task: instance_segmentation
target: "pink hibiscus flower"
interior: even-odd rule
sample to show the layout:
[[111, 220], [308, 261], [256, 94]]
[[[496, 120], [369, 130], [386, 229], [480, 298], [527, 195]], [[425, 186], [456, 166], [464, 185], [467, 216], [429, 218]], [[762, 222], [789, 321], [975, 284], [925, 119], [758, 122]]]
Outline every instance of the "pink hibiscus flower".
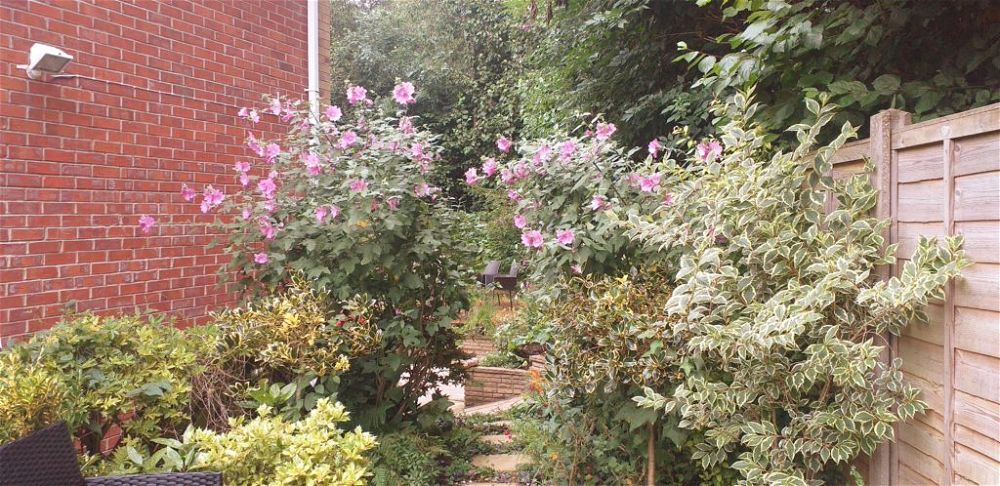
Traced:
[[593, 195], [591, 203], [592, 210], [597, 211], [604, 209], [608, 206], [608, 201], [604, 196], [600, 195]]
[[411, 135], [415, 133], [415, 129], [410, 117], [401, 117], [399, 123], [399, 127], [400, 131], [407, 135]]
[[260, 231], [267, 241], [275, 238], [277, 229], [271, 222], [267, 217], [261, 217], [258, 221], [258, 226]]
[[281, 150], [279, 145], [275, 143], [270, 143], [265, 147], [264, 154], [268, 163], [273, 164], [276, 158], [280, 154]]
[[517, 190], [508, 190], [507, 194], [509, 199], [516, 202], [516, 201], [520, 201], [522, 197]]
[[575, 232], [571, 229], [564, 230], [556, 230], [556, 237], [559, 244], [566, 246], [572, 245], [575, 239]]
[[511, 140], [502, 135], [496, 142], [498, 149], [502, 152], [507, 153], [510, 151], [512, 144]]
[[530, 174], [530, 170], [526, 165], [522, 163], [518, 163], [514, 168], [514, 176], [518, 179], [522, 179], [527, 178]]
[[342, 149], [346, 149], [356, 143], [358, 139], [357, 134], [353, 131], [347, 131], [342, 135], [340, 140], [338, 143], [338, 147]]
[[329, 210], [327, 206], [319, 206], [314, 209], [314, 216], [318, 223], [322, 223], [325, 220], [329, 213]]
[[394, 86], [393, 95], [394, 99], [398, 104], [405, 105], [416, 103], [414, 96], [415, 89], [412, 83], [408, 82], [403, 82]]
[[598, 123], [596, 130], [596, 138], [599, 140], [606, 140], [610, 138], [617, 130], [616, 126], [612, 123]]
[[544, 241], [541, 232], [537, 230], [530, 230], [532, 231], [523, 232], [521, 236], [522, 243], [527, 247], [532, 248], [539, 248], [543, 246]]
[[259, 190], [266, 199], [273, 199], [276, 191], [277, 187], [274, 181], [271, 177], [269, 177], [259, 181], [257, 186]]
[[512, 184], [516, 180], [514, 175], [512, 171], [505, 168], [500, 170], [500, 176], [501, 180], [504, 184], [508, 185]]
[[334, 105], [329, 105], [324, 112], [325, 117], [330, 121], [333, 122], [339, 121], [342, 117], [342, 111], [338, 106]]
[[567, 140], [560, 145], [560, 154], [563, 160], [567, 160], [571, 159], [577, 148], [575, 142], [571, 140]]
[[518, 214], [514, 216], [513, 221], [515, 227], [519, 229], [523, 229], [526, 225], [526, 217], [520, 214]]
[[484, 161], [482, 168], [483, 172], [486, 177], [492, 177], [496, 172], [498, 168], [496, 161], [492, 158], [489, 158]]
[[225, 197], [223, 192], [216, 189], [210, 185], [205, 188], [201, 205], [201, 210], [203, 213], [207, 213], [212, 209], [216, 207], [222, 203]]
[[711, 139], [709, 142], [703, 142], [698, 144], [696, 148], [696, 154], [698, 158], [707, 163], [713, 162], [722, 154], [723, 148], [720, 142]]
[[657, 172], [647, 177], [643, 177], [639, 179], [639, 187], [642, 192], [652, 192], [656, 189], [660, 182], [661, 177]]
[[647, 148], [649, 153], [653, 158], [657, 158], [661, 145], [657, 139], [652, 139], [648, 144]]
[[414, 193], [416, 197], [425, 197], [431, 195], [438, 190], [432, 187], [426, 183], [420, 183], [415, 186]]
[[196, 192], [186, 184], [182, 184], [181, 193], [185, 201], [189, 202], [193, 201], [196, 196]]
[[149, 234], [152, 230], [153, 227], [156, 223], [156, 219], [148, 215], [144, 215], [139, 218], [138, 223], [141, 230], [145, 234]]
[[363, 179], [355, 179], [350, 182], [349, 188], [351, 192], [355, 192], [356, 193], [361, 192], [366, 190], [368, 186], [366, 181]]
[[263, 264], [267, 264], [269, 260], [267, 253], [263, 252], [259, 252], [254, 255], [254, 259], [255, 263], [263, 265]]
[[302, 159], [306, 167], [307, 174], [314, 177], [320, 175], [322, 171], [322, 165], [318, 155], [310, 151], [302, 155]]
[[470, 168], [464, 173], [465, 177], [465, 180], [468, 185], [475, 185], [479, 180], [479, 176], [478, 176], [476, 168]]
[[358, 86], [351, 86], [347, 89], [347, 93], [346, 93], [349, 104], [353, 105], [367, 100], [367, 91], [364, 87]]
[[234, 164], [235, 170], [240, 173], [248, 173], [251, 167], [249, 162], [243, 161], [239, 161]]

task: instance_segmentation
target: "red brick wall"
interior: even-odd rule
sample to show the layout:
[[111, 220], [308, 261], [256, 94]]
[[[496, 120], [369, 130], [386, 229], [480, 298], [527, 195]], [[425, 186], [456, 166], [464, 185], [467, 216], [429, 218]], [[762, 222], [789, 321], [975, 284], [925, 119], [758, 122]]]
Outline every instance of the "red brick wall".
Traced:
[[[183, 182], [199, 191], [207, 183], [231, 193], [237, 188], [232, 167], [236, 160], [251, 156], [243, 144], [247, 129], [236, 117], [238, 107], [260, 103], [261, 93], [277, 93], [304, 99], [307, 82], [306, 5], [304, 1], [62, 0], [0, 0], [0, 339], [31, 333], [52, 326], [68, 307], [107, 313], [150, 309], [169, 312], [183, 324], [204, 322], [207, 312], [234, 299], [217, 285], [216, 269], [225, 261], [219, 249], [205, 248], [216, 236], [206, 227], [216, 216], [200, 214], [197, 203], [186, 203], [179, 192]], [[33, 82], [15, 65], [26, 62], [28, 50], [34, 41], [54, 45], [75, 56], [65, 73], [82, 77]], [[141, 234], [136, 222], [144, 213], [156, 217], [157, 225], [149, 236]], [[276, 119], [267, 114], [259, 128], [277, 130]], [[328, 2], [320, 2], [328, 19]], [[321, 39], [321, 54], [329, 43]]]

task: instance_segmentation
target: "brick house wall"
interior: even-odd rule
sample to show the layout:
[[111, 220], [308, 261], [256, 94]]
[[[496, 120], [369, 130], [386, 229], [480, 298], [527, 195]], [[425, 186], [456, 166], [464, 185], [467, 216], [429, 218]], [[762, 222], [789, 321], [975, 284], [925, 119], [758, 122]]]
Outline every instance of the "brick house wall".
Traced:
[[[0, 5], [0, 342], [51, 327], [67, 309], [110, 313], [149, 309], [171, 313], [182, 326], [204, 322], [210, 311], [235, 299], [218, 284], [217, 269], [225, 262], [220, 250], [205, 247], [217, 237], [208, 226], [216, 216], [200, 214], [197, 203], [186, 203], [179, 192], [183, 182], [198, 190], [209, 183], [232, 194], [237, 187], [232, 164], [250, 155], [244, 144], [247, 128], [235, 116], [240, 106], [260, 104], [262, 93], [307, 98], [307, 8], [305, 0], [191, 0], [1, 0]], [[35, 41], [56, 46], [75, 57], [64, 73], [80, 77], [34, 81], [14, 65], [26, 63], [28, 50]], [[320, 0], [321, 101], [329, 99], [329, 52], [330, 2]], [[274, 116], [264, 115], [255, 135], [276, 136], [280, 128]], [[158, 221], [150, 236], [140, 233], [137, 219], [146, 213]]]

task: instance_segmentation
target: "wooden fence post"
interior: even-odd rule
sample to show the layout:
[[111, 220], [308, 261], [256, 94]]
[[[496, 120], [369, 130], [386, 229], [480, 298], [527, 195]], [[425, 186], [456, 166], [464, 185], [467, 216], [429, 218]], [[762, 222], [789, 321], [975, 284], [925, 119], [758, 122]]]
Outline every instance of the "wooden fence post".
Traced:
[[[890, 226], [885, 235], [887, 245], [898, 241], [896, 220], [897, 208], [896, 188], [897, 184], [897, 166], [892, 148], [893, 132], [898, 133], [903, 127], [911, 123], [911, 114], [900, 110], [888, 109], [870, 117], [870, 157], [874, 165], [873, 184], [879, 191], [875, 212], [877, 218], [890, 221]], [[898, 450], [895, 443], [891, 442], [877, 448], [869, 462], [868, 483], [874, 485], [891, 485], [898, 484]], [[895, 336], [887, 336], [890, 344], [881, 357], [884, 362], [889, 363], [897, 356]], [[878, 268], [878, 278], [887, 279], [895, 273], [895, 264]], [[898, 441], [898, 430], [894, 430], [895, 436]]]

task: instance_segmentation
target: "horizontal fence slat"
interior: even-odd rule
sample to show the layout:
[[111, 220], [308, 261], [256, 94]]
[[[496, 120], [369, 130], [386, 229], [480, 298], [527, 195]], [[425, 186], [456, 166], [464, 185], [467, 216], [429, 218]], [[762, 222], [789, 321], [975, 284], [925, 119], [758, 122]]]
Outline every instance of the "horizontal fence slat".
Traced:
[[943, 221], [945, 207], [942, 196], [944, 183], [942, 179], [931, 180], [897, 185], [899, 207], [897, 211], [897, 222], [928, 222]]
[[963, 274], [956, 282], [955, 302], [959, 306], [1000, 312], [1000, 296], [998, 292], [1000, 288], [1000, 265], [985, 263], [977, 263], [963, 270]]
[[980, 397], [957, 390], [955, 394], [955, 423], [987, 434], [993, 434], [995, 438], [1000, 432], [1000, 405]]
[[1000, 403], [1000, 383], [997, 379], [996, 371], [1000, 368], [1000, 359], [960, 349], [955, 351], [955, 387], [963, 392], [980, 397], [991, 402]]
[[1000, 131], [1000, 102], [983, 107], [907, 126], [897, 134], [893, 134], [892, 148], [898, 150], [910, 147], [938, 142], [948, 138], [958, 138], [995, 131]]
[[970, 260], [980, 263], [1000, 263], [1000, 221], [994, 220], [992, 221], [973, 221], [956, 223], [956, 233], [964, 236], [964, 244], [963, 249]]
[[955, 470], [956, 474], [969, 479], [981, 485], [996, 485], [1000, 484], [1000, 469], [997, 464], [996, 459], [989, 458], [969, 448], [962, 445], [956, 445], [956, 453]]
[[898, 151], [898, 182], [904, 183], [943, 178], [943, 162], [940, 144], [931, 144]]
[[1000, 214], [1000, 172], [987, 172], [959, 177], [955, 178], [955, 190], [953, 195], [955, 202], [955, 221], [983, 221], [996, 220]]
[[1000, 132], [985, 133], [960, 139], [955, 142], [956, 152], [955, 175], [959, 176], [992, 171], [1000, 171], [1000, 136]]
[[970, 351], [1000, 359], [1000, 313], [991, 311], [971, 308], [956, 307], [955, 336], [955, 344], [956, 348]]

